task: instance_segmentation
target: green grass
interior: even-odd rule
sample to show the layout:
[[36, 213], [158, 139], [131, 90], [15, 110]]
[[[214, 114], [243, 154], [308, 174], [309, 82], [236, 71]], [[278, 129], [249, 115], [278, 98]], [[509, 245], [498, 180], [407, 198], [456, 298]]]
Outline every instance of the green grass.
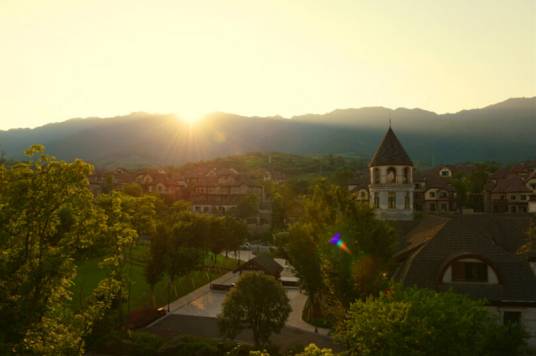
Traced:
[[[148, 307], [152, 306], [150, 290], [149, 286], [145, 280], [144, 273], [145, 261], [147, 261], [149, 251], [149, 247], [147, 243], [140, 243], [133, 248], [132, 256], [126, 266], [125, 271], [129, 282], [128, 285], [130, 297], [129, 302], [124, 306], [128, 310], [135, 310], [144, 307]], [[171, 285], [169, 300], [173, 301], [206, 284], [212, 280], [235, 268], [237, 264], [235, 260], [224, 256], [218, 255], [216, 259], [216, 263], [213, 268], [213, 255], [210, 255], [205, 262], [205, 268], [198, 271], [194, 271], [187, 275], [181, 278], [177, 278], [174, 284], [175, 289]], [[73, 298], [71, 305], [74, 310], [81, 308], [92, 291], [107, 274], [107, 270], [99, 268], [98, 263], [101, 260], [96, 258], [85, 261], [78, 268], [78, 272], [73, 289]], [[155, 287], [155, 299], [157, 308], [168, 303], [168, 285], [166, 275]]]

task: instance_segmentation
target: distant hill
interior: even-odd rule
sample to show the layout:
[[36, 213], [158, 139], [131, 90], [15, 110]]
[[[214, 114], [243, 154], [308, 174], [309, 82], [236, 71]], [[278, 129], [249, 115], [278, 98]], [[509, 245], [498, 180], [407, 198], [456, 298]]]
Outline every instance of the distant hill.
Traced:
[[190, 128], [171, 115], [136, 113], [120, 117], [75, 119], [31, 129], [16, 129], [0, 132], [0, 149], [10, 158], [21, 158], [23, 149], [34, 143], [45, 144], [48, 151], [62, 159], [82, 158], [101, 166], [114, 166], [173, 165], [187, 162], [252, 152], [282, 152], [305, 155], [333, 154], [366, 158], [371, 156], [385, 132], [390, 117], [395, 131], [415, 162], [426, 165], [470, 161], [488, 161], [493, 160], [504, 163], [536, 158], [536, 97], [511, 99], [482, 108], [441, 115], [426, 110], [401, 108], [393, 110], [381, 107], [336, 110], [322, 115], [313, 114], [296, 116], [289, 119], [278, 117], [247, 117], [224, 113], [212, 113]]

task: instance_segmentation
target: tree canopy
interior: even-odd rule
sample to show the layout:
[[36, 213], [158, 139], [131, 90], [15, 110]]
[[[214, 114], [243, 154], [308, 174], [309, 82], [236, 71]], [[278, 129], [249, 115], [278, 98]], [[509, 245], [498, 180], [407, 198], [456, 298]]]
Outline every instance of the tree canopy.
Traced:
[[[124, 251], [137, 238], [138, 233], [131, 217], [124, 209], [121, 195], [116, 194], [107, 198], [107, 204], [98, 204], [89, 188], [88, 176], [92, 171], [92, 166], [80, 160], [68, 163], [45, 154], [43, 147], [36, 145], [27, 150], [28, 161], [8, 167], [0, 165], [0, 336], [0, 353], [14, 353], [49, 355], [83, 353], [85, 346], [84, 337], [91, 333], [94, 323], [99, 320], [118, 298], [124, 296], [123, 280], [120, 268], [125, 256]], [[101, 264], [109, 267], [109, 274], [96, 286], [84, 309], [75, 312], [65, 303], [72, 298], [71, 287], [77, 272], [77, 262], [97, 250], [101, 250], [104, 245], [106, 250]]]
[[278, 333], [283, 327], [290, 313], [291, 309], [288, 298], [285, 291], [280, 282], [271, 276], [258, 272], [248, 272], [243, 275], [232, 290], [226, 295], [222, 313], [219, 317], [219, 324], [221, 332], [226, 336], [233, 338], [242, 330], [251, 330], [256, 345], [266, 345], [272, 333]]
[[430, 290], [397, 287], [375, 298], [371, 297], [354, 302], [349, 309], [346, 317], [337, 328], [336, 334], [337, 340], [344, 344], [351, 355], [468, 355], [521, 355], [526, 349], [526, 335], [518, 325], [501, 325], [485, 307], [483, 302], [471, 299], [465, 296], [451, 292], [438, 293]]

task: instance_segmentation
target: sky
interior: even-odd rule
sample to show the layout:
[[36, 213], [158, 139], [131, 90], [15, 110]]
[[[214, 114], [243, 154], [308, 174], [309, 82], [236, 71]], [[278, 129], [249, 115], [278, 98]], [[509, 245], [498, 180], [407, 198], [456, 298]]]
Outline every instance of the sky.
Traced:
[[281, 115], [286, 117], [308, 113], [326, 113], [338, 108], [373, 106], [421, 108], [441, 113], [486, 106], [513, 97], [536, 97], [536, 0], [407, 0], [314, 0], [218, 0], [149, 0], [0, 0], [0, 129], [38, 126], [77, 117], [124, 115], [133, 112], [174, 113], [190, 121], [212, 111], [261, 116]]

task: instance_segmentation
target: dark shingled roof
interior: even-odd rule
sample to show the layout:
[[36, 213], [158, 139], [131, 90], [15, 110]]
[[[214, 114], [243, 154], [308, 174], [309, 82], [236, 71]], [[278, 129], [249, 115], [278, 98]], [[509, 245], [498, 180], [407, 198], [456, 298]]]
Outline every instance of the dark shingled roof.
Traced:
[[248, 261], [237, 268], [234, 272], [243, 271], [258, 271], [260, 270], [268, 274], [278, 277], [283, 270], [283, 267], [273, 259], [273, 258], [266, 254], [261, 254]]
[[[447, 222], [437, 221], [439, 228], [432, 237], [427, 234], [421, 241], [408, 241], [409, 246], [397, 256], [402, 262], [394, 278], [407, 285], [415, 285], [419, 287], [445, 291], [450, 289], [477, 298], [483, 298], [492, 303], [536, 303], [536, 277], [532, 271], [525, 255], [517, 255], [516, 250], [523, 244], [530, 221], [530, 217], [522, 216], [474, 215], [456, 217]], [[440, 280], [442, 271], [453, 259], [465, 255], [477, 256], [490, 264], [497, 272], [500, 284], [454, 283], [443, 284]]]
[[520, 177], [516, 175], [510, 175], [503, 179], [499, 179], [496, 185], [493, 190], [494, 193], [528, 193], [532, 192], [526, 185], [525, 181]]
[[396, 165], [404, 165], [413, 166], [412, 162], [408, 155], [396, 136], [390, 126], [382, 141], [369, 164], [369, 167], [375, 166]]

